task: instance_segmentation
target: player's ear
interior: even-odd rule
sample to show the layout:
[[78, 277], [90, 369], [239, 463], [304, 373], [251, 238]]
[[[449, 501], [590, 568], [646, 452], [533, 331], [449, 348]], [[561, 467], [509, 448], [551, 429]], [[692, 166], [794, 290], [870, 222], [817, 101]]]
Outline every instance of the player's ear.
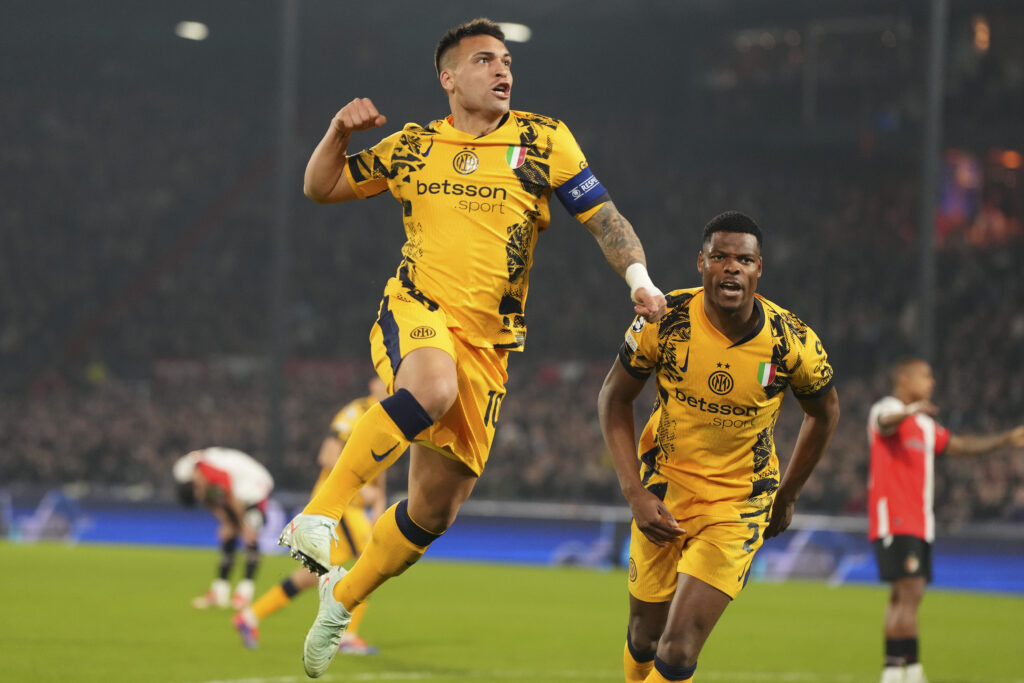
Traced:
[[449, 94], [454, 91], [454, 78], [450, 69], [448, 68], [443, 68], [438, 76], [443, 89]]
[[698, 272], [703, 275], [704, 271], [704, 259], [703, 250], [698, 251], [698, 258], [697, 262]]

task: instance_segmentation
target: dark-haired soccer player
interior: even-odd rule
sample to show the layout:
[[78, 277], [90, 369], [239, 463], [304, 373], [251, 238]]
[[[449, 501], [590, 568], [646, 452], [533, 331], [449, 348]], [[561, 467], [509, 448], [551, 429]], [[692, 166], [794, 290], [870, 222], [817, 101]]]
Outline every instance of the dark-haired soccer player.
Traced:
[[[321, 574], [321, 607], [303, 646], [306, 673], [314, 677], [326, 671], [352, 610], [382, 583], [408, 569], [451, 524], [484, 468], [504, 395], [508, 353], [524, 348], [527, 324], [524, 310], [533, 251], [540, 233], [548, 224], [551, 193], [595, 236], [612, 268], [626, 279], [638, 314], [654, 322], [664, 313], [665, 299], [646, 273], [644, 251], [629, 222], [617, 211], [564, 122], [546, 116], [511, 110], [511, 58], [498, 25], [483, 18], [450, 29], [435, 50], [435, 66], [452, 114], [424, 125], [409, 124], [364, 151], [347, 154], [352, 133], [385, 125], [386, 119], [369, 99], [355, 99], [338, 112], [306, 165], [305, 194], [319, 203], [343, 202], [389, 192], [400, 204], [407, 238], [396, 274], [388, 282], [370, 338], [373, 361], [392, 394], [368, 411], [358, 423], [330, 476], [306, 508], [283, 532], [280, 541], [313, 570]], [[409, 497], [387, 510], [375, 526], [367, 549], [348, 573], [330, 564], [330, 546], [337, 522], [355, 491], [392, 464], [411, 443]]]
[[213, 447], [193, 451], [180, 457], [172, 467], [179, 499], [185, 506], [192, 506], [198, 501], [205, 505], [219, 521], [217, 534], [221, 547], [221, 557], [218, 568], [218, 574], [207, 593], [194, 599], [192, 603], [195, 608], [227, 607], [230, 589], [228, 579], [235, 562], [236, 547], [240, 538], [246, 546], [245, 578], [238, 583], [231, 599], [231, 605], [236, 609], [241, 609], [248, 605], [254, 594], [254, 577], [260, 562], [259, 537], [264, 525], [267, 502], [274, 485], [273, 478], [263, 465], [247, 454], [235, 449]]
[[893, 393], [875, 403], [869, 412], [870, 474], [868, 487], [869, 537], [875, 548], [881, 580], [892, 583], [884, 618], [885, 660], [881, 683], [926, 683], [919, 658], [917, 613], [927, 585], [932, 577], [931, 545], [934, 539], [933, 493], [933, 469], [935, 456], [941, 453], [968, 455], [987, 453], [1006, 446], [1024, 447], [1024, 426], [990, 436], [953, 435], [932, 418], [939, 410], [931, 401], [935, 383], [930, 365], [920, 358], [908, 358], [895, 363], [891, 373]]
[[[625, 341], [599, 395], [601, 425], [623, 492], [633, 513], [628, 580], [630, 611], [624, 657], [625, 681], [691, 681], [702, 647], [721, 614], [746, 583], [754, 554], [764, 539], [780, 534], [790, 525], [796, 498], [829, 442], [839, 416], [838, 399], [826, 353], [814, 332], [789, 312], [755, 293], [762, 272], [761, 231], [752, 219], [735, 211], [716, 216], [705, 227], [697, 264], [704, 286], [673, 291], [667, 297], [667, 314], [656, 324], [637, 317], [625, 335]], [[806, 415], [788, 468], [781, 480], [773, 433], [787, 387], [792, 390]], [[636, 446], [632, 405], [652, 373], [657, 384], [657, 404]]]

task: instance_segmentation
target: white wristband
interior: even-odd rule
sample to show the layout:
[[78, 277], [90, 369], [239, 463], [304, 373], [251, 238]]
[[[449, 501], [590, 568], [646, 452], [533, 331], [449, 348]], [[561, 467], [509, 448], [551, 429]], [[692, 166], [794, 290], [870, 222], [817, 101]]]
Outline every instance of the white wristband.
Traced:
[[635, 302], [635, 293], [640, 288], [645, 288], [651, 296], [655, 296], [663, 294], [653, 283], [648, 273], [646, 268], [643, 264], [636, 262], [628, 266], [624, 274], [624, 278], [626, 282], [630, 287], [630, 293], [631, 299]]

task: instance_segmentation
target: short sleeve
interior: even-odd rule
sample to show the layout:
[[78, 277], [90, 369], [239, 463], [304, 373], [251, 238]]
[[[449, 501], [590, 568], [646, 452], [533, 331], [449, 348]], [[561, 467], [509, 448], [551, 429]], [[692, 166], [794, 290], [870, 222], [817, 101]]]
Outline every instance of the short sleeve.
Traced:
[[550, 162], [551, 174], [551, 183], [556, 195], [568, 212], [583, 223], [594, 215], [604, 203], [611, 201], [607, 191], [594, 174], [575, 138], [563, 122], [559, 122], [553, 136]]
[[894, 425], [888, 429], [883, 429], [879, 421], [892, 414], [903, 413], [906, 409], [905, 403], [892, 396], [888, 396], [876, 402], [871, 408], [869, 412], [869, 431], [874, 430], [884, 436], [889, 436], [899, 430], [899, 424]]
[[809, 327], [805, 327], [806, 334], [799, 346], [799, 360], [789, 382], [794, 395], [801, 399], [815, 398], [824, 394], [830, 389], [833, 383], [833, 370], [828, 361], [828, 356], [815, 332]]
[[658, 323], [648, 323], [643, 317], [638, 315], [626, 332], [623, 344], [619, 353], [620, 362], [629, 373], [638, 379], [646, 379], [657, 366], [658, 360]]
[[391, 152], [394, 146], [394, 140], [401, 133], [397, 133], [382, 140], [374, 146], [349, 156], [343, 174], [348, 183], [359, 198], [364, 198], [376, 195], [388, 190], [388, 184]]
[[343, 442], [347, 441], [350, 437], [354, 427], [355, 423], [361, 415], [361, 412], [355, 404], [349, 404], [337, 414], [331, 424], [330, 430], [331, 434]]

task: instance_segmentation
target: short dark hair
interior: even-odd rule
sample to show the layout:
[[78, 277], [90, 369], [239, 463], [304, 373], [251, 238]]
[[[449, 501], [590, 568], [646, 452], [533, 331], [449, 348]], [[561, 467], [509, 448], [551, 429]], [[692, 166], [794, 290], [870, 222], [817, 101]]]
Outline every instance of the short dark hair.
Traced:
[[436, 47], [434, 55], [435, 67], [438, 75], [440, 75], [441, 68], [440, 64], [446, 52], [465, 38], [478, 35], [491, 35], [504, 43], [505, 35], [497, 23], [487, 18], [477, 18], [450, 28], [442, 37]]
[[760, 229], [754, 220], [748, 216], [738, 211], [726, 211], [711, 219], [704, 227], [702, 239], [702, 247], [709, 242], [713, 234], [718, 232], [745, 233], [754, 235], [757, 241], [758, 250], [762, 248], [763, 237]]
[[909, 367], [918, 363], [927, 363], [921, 356], [908, 355], [897, 358], [890, 366], [889, 371], [889, 377], [892, 387], [896, 386], [899, 376], [903, 374]]

